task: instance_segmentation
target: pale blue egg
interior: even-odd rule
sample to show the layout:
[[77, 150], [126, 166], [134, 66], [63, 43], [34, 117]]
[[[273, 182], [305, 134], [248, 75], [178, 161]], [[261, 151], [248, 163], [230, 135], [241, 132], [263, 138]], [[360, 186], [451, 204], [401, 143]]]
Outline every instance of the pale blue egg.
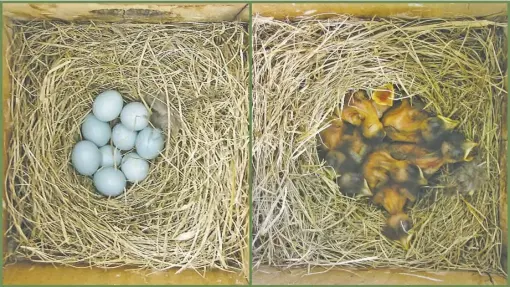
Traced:
[[104, 167], [119, 167], [121, 163], [122, 156], [120, 150], [110, 145], [105, 145], [99, 149], [102, 155], [102, 161], [101, 166]]
[[122, 97], [120, 93], [114, 90], [108, 90], [101, 93], [94, 99], [93, 106], [93, 113], [98, 120], [105, 122], [111, 121], [119, 116], [122, 110], [123, 106], [123, 101]]
[[127, 128], [121, 123], [119, 123], [113, 128], [112, 135], [112, 141], [113, 143], [118, 149], [123, 150], [130, 150], [134, 148], [137, 135], [137, 132], [131, 130]]
[[164, 145], [164, 139], [161, 130], [150, 127], [146, 127], [138, 133], [135, 145], [137, 153], [143, 158], [148, 159], [152, 159], [156, 158], [163, 149]]
[[113, 197], [120, 195], [124, 190], [126, 186], [126, 179], [123, 173], [119, 170], [115, 168], [111, 167], [106, 167], [101, 169], [96, 172], [93, 179], [94, 185], [98, 191], [102, 194], [106, 196]]
[[81, 128], [82, 134], [85, 139], [90, 141], [94, 143], [99, 147], [101, 147], [107, 144], [111, 137], [111, 129], [108, 123], [99, 120], [92, 114], [88, 114], [85, 118], [82, 124]]
[[135, 152], [132, 152], [125, 155], [122, 160], [121, 169], [128, 181], [136, 183], [146, 178], [148, 174], [149, 170], [149, 164], [146, 160], [142, 158]]
[[92, 141], [84, 140], [77, 143], [73, 148], [71, 158], [72, 164], [77, 171], [80, 175], [90, 176], [94, 174], [100, 166], [102, 157], [101, 153], [96, 145]]
[[149, 115], [148, 111], [142, 103], [138, 102], [133, 102], [128, 104], [122, 109], [120, 117], [122, 123], [129, 129], [135, 131], [139, 131], [148, 126]]

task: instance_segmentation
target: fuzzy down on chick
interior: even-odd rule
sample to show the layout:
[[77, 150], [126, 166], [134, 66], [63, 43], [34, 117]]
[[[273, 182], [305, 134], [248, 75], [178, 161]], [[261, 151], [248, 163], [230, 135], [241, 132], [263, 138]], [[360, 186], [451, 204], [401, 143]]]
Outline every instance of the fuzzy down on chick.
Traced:
[[368, 99], [365, 91], [360, 90], [348, 96], [344, 107], [341, 113], [342, 120], [355, 126], [361, 127], [362, 134], [366, 139], [377, 142], [381, 141], [386, 135], [382, 124], [378, 117], [378, 113], [374, 105], [372, 100]]
[[371, 189], [374, 189], [382, 186], [386, 184], [391, 180], [397, 183], [413, 182], [421, 186], [428, 184], [426, 179], [425, 179], [421, 169], [416, 165], [403, 160], [399, 160], [395, 158], [388, 152], [382, 149], [379, 149], [369, 155], [363, 166], [363, 173]]
[[179, 131], [181, 127], [181, 123], [177, 115], [178, 115], [177, 111], [173, 108], [169, 106], [158, 100], [154, 100], [151, 108], [152, 112], [150, 118], [150, 122], [157, 128], [161, 129], [162, 131], [171, 135], [175, 135]]
[[468, 162], [472, 160], [471, 152], [477, 145], [476, 143], [466, 140], [462, 134], [453, 131], [441, 145], [440, 150], [431, 150], [415, 144], [405, 143], [393, 143], [384, 147], [391, 155], [393, 157], [399, 160], [404, 160], [419, 166], [427, 179], [438, 171], [443, 166], [449, 163]]
[[382, 230], [382, 234], [391, 240], [399, 241], [406, 250], [409, 245], [409, 238], [408, 234], [410, 229], [413, 227], [413, 223], [409, 216], [404, 212], [404, 208], [407, 202], [407, 196], [400, 190], [401, 186], [394, 184], [390, 184], [378, 190], [374, 196], [373, 199], [374, 204], [382, 206], [390, 215], [385, 225]]
[[401, 104], [392, 108], [383, 116], [382, 121], [387, 136], [394, 141], [413, 143], [417, 143], [429, 148], [435, 149], [439, 147], [442, 141], [444, 141], [447, 134], [451, 132], [460, 122], [441, 116], [430, 117], [425, 111], [411, 105], [409, 99], [403, 99]]
[[472, 160], [474, 161], [460, 163], [453, 171], [449, 173], [444, 175], [443, 181], [446, 182], [446, 191], [452, 194], [452, 195], [459, 194], [472, 196], [475, 192], [479, 191], [482, 187], [487, 181], [487, 176], [485, 168], [485, 163], [479, 163], [479, 160]]

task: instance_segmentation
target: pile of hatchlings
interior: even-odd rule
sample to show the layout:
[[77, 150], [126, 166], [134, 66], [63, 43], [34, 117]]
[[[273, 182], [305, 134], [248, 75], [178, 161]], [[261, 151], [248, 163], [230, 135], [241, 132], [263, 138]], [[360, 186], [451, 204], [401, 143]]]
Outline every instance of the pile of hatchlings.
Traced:
[[428, 184], [428, 180], [445, 165], [451, 163], [468, 162], [474, 158], [469, 154], [477, 144], [466, 139], [464, 135], [454, 129], [459, 125], [458, 121], [439, 115], [432, 115], [425, 111], [422, 104], [414, 98], [403, 98], [395, 101], [395, 88], [393, 84], [388, 84], [370, 91], [371, 97], [366, 90], [353, 91], [346, 95], [343, 106], [337, 108], [327, 121], [326, 128], [320, 132], [320, 143], [318, 147], [319, 158], [336, 171], [335, 176], [340, 192], [347, 196], [362, 197], [370, 197], [375, 204], [384, 208], [389, 215], [381, 233], [388, 238], [401, 243], [404, 248], [409, 248], [410, 240], [409, 232], [413, 226], [413, 222], [405, 210], [416, 201], [421, 189]]

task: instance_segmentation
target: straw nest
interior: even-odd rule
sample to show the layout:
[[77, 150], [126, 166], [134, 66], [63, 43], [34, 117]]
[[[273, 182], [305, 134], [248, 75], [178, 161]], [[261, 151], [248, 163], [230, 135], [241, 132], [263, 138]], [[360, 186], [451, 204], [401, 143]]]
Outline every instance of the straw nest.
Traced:
[[[236, 23], [138, 24], [119, 24], [36, 22], [22, 23], [12, 23], [13, 36], [10, 47], [11, 99], [9, 105], [11, 115], [7, 187], [9, 259], [23, 258], [39, 262], [108, 267], [131, 265], [161, 270], [173, 267], [198, 269], [207, 267], [247, 271], [248, 227], [248, 97], [247, 34], [245, 25]], [[176, 136], [167, 136], [166, 146], [162, 156], [152, 162], [148, 178], [138, 185], [131, 186], [119, 198], [107, 199], [95, 193], [91, 179], [76, 174], [70, 163], [72, 146], [80, 139], [80, 124], [90, 110], [94, 96], [107, 89], [118, 89], [127, 101], [142, 101], [149, 106], [157, 100], [163, 101], [182, 126]]]
[[[420, 20], [388, 19], [365, 20], [336, 15], [328, 20], [308, 18], [295, 22], [283, 22], [261, 17], [254, 18], [254, 184], [253, 189], [254, 215], [254, 265], [299, 266], [403, 267], [419, 270], [456, 269], [501, 273], [505, 272], [500, 266], [502, 239], [498, 218], [498, 205], [500, 172], [498, 159], [501, 146], [502, 102], [507, 95], [504, 89], [504, 74], [506, 70], [506, 39], [502, 22], [470, 19], [455, 20], [427, 19]], [[397, 94], [396, 98], [416, 96], [427, 103], [426, 110], [462, 121], [458, 129], [469, 138], [479, 143], [476, 159], [481, 166], [477, 175], [481, 187], [471, 196], [446, 191], [445, 175], [434, 181], [410, 212], [415, 225], [412, 236], [411, 248], [407, 251], [381, 235], [380, 231], [385, 222], [384, 212], [365, 199], [356, 200], [341, 195], [317, 156], [316, 135], [326, 127], [325, 121], [336, 106], [343, 105], [343, 96], [351, 89], [375, 88], [389, 82], [398, 85], [407, 93]], [[442, 171], [443, 175], [453, 172], [453, 165]]]

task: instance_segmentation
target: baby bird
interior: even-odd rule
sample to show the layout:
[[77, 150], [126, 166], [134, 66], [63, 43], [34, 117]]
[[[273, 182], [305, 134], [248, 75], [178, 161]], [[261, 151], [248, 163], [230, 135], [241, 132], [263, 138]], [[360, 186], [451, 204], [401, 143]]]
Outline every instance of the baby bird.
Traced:
[[323, 157], [319, 157], [324, 160], [326, 164], [334, 169], [337, 174], [343, 174], [348, 172], [352, 172], [357, 170], [359, 165], [347, 154], [340, 150], [330, 150], [325, 152]]
[[408, 249], [409, 243], [408, 231], [412, 228], [413, 224], [408, 215], [404, 213], [404, 207], [407, 201], [407, 197], [403, 193], [398, 185], [390, 184], [378, 190], [373, 199], [374, 204], [382, 206], [390, 215], [385, 226], [383, 227], [382, 232], [383, 235], [392, 240], [400, 241], [406, 250]]
[[332, 116], [327, 119], [330, 121], [330, 125], [325, 129], [319, 133], [322, 142], [326, 149], [331, 150], [340, 144], [346, 127], [341, 119], [333, 116]]
[[350, 156], [353, 160], [359, 164], [361, 163], [369, 151], [369, 146], [362, 137], [359, 130], [353, 126], [343, 122], [340, 118], [330, 117], [330, 126], [329, 126], [318, 134], [322, 143], [323, 149], [328, 150], [338, 150]]
[[429, 148], [438, 148], [446, 135], [454, 129], [460, 122], [441, 116], [431, 117], [424, 111], [412, 106], [408, 99], [404, 99], [398, 107], [394, 107], [384, 114], [382, 121], [387, 136], [394, 141], [418, 143]]
[[318, 147], [319, 158], [325, 161], [328, 166], [332, 167], [339, 176], [337, 182], [341, 192], [347, 195], [366, 196], [371, 196], [372, 194], [360, 170], [361, 164], [369, 151], [369, 145], [366, 144], [358, 129], [348, 124], [344, 123], [339, 118], [332, 118], [330, 126], [319, 134], [323, 144]]
[[372, 103], [376, 110], [377, 116], [380, 120], [383, 115], [387, 110], [393, 106], [394, 96], [394, 89], [393, 84], [389, 83], [380, 87], [379, 87], [372, 92]]
[[404, 207], [408, 199], [398, 191], [398, 185], [394, 184], [388, 184], [378, 189], [373, 198], [374, 204], [382, 206], [390, 215], [394, 215], [399, 213], [403, 213]]
[[386, 137], [386, 133], [382, 124], [379, 120], [378, 118], [366, 118], [361, 125], [362, 131], [363, 136], [372, 143], [375, 144], [382, 142], [385, 137]]
[[386, 224], [382, 230], [382, 234], [386, 237], [391, 240], [399, 241], [405, 250], [408, 250], [410, 246], [410, 237], [408, 232], [413, 228], [413, 222], [407, 214], [403, 213], [397, 213], [399, 214], [392, 215], [388, 218]]
[[350, 156], [359, 167], [365, 159], [368, 154], [371, 150], [371, 146], [365, 142], [365, 140], [362, 136], [360, 132], [357, 128], [351, 126], [347, 126], [345, 130], [344, 135], [342, 142], [338, 145], [336, 149], [340, 149]]
[[421, 128], [421, 141], [417, 142], [423, 144], [427, 147], [433, 149], [438, 148], [441, 144], [441, 143], [448, 135], [455, 128], [458, 126], [459, 122], [439, 115], [438, 116], [429, 118], [422, 123]]
[[470, 162], [464, 162], [450, 173], [444, 175], [444, 182], [446, 182], [446, 191], [453, 195], [458, 194], [467, 195], [471, 196], [477, 191], [485, 184], [487, 180], [487, 176], [484, 170], [484, 163], [479, 163], [479, 160], [475, 160]]
[[337, 183], [342, 193], [351, 196], [366, 197], [370, 197], [373, 195], [366, 181], [361, 173], [357, 172], [349, 172], [343, 174], [337, 179]]
[[440, 149], [435, 151], [415, 144], [403, 143], [393, 143], [387, 146], [388, 152], [395, 158], [399, 160], [404, 160], [414, 164], [421, 168], [426, 178], [430, 178], [434, 174], [444, 165], [449, 163], [468, 162], [474, 158], [470, 154], [473, 148], [477, 146], [477, 144], [473, 142], [465, 140], [465, 137], [461, 134], [457, 132], [452, 132], [442, 144]]
[[474, 157], [471, 155], [471, 151], [479, 145], [474, 142], [467, 140], [465, 136], [461, 132], [455, 131], [447, 135], [445, 140], [441, 146], [441, 153], [446, 159], [448, 163], [464, 162], [468, 162], [472, 161]]
[[424, 176], [422, 170], [416, 165], [403, 160], [398, 160], [392, 157], [390, 153], [382, 149], [379, 149], [369, 155], [363, 166], [363, 173], [368, 183], [369, 187], [373, 190], [384, 185], [390, 181], [390, 179], [397, 183], [404, 183], [406, 182], [418, 184], [420, 186], [426, 185], [427, 181]]
[[[373, 196], [364, 177], [360, 170], [361, 163], [365, 156], [368, 146], [361, 142], [355, 140], [357, 136], [349, 135], [346, 140], [340, 143], [335, 149], [326, 151], [322, 150], [323, 158], [328, 166], [332, 167], [339, 176], [337, 179], [337, 183], [342, 193], [347, 195], [368, 196]], [[321, 157], [321, 153], [319, 153], [319, 157]], [[351, 136], [353, 140], [348, 137]]]
[[377, 111], [372, 101], [367, 98], [365, 91], [360, 90], [354, 93], [347, 98], [347, 102], [341, 113], [342, 120], [355, 126], [361, 127], [363, 136], [367, 139], [375, 141], [380, 141], [386, 136], [383, 126], [378, 117]]
[[339, 176], [337, 177], [336, 182], [339, 187], [341, 193], [351, 196], [372, 196], [372, 193], [365, 179], [359, 169], [360, 165], [350, 156], [339, 150], [334, 150], [326, 151], [319, 149], [319, 158], [325, 161], [327, 165], [334, 169]]
[[359, 90], [347, 96], [343, 109], [341, 112], [341, 116], [342, 120], [355, 126], [361, 126], [362, 122], [368, 116], [369, 118], [372, 113], [373, 117], [376, 114], [375, 109], [371, 103], [367, 98], [365, 91]]

